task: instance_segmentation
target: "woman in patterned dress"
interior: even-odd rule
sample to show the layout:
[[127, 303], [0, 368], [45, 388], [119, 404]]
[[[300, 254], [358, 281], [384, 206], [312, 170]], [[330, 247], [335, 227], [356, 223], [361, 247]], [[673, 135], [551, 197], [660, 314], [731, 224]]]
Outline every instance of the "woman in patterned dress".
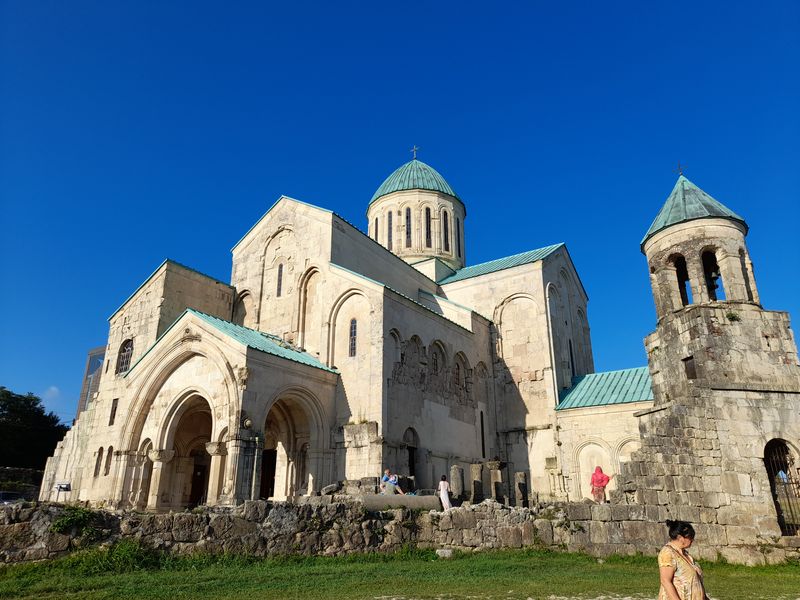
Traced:
[[661, 585], [658, 600], [709, 600], [703, 585], [702, 570], [686, 550], [692, 545], [695, 537], [695, 531], [690, 523], [683, 521], [675, 521], [667, 520], [670, 540], [659, 552], [658, 559]]

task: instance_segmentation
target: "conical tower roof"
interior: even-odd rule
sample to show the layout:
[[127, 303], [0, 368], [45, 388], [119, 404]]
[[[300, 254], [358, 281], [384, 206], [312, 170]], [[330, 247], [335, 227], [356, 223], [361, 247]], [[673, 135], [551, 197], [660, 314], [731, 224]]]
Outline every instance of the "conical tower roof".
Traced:
[[642, 250], [646, 241], [658, 232], [676, 224], [693, 220], [707, 218], [725, 218], [736, 221], [744, 225], [746, 234], [748, 227], [744, 219], [713, 198], [682, 175], [680, 175], [670, 195], [661, 209], [641, 242]]
[[381, 197], [397, 191], [419, 189], [440, 192], [461, 200], [446, 181], [434, 168], [415, 158], [395, 170], [382, 184], [373, 195], [370, 204]]

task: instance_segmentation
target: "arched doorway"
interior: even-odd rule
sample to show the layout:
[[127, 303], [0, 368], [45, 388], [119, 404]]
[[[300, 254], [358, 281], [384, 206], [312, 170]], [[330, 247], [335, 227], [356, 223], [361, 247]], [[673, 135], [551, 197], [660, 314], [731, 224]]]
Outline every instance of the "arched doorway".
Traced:
[[765, 446], [764, 460], [769, 480], [770, 488], [775, 506], [779, 525], [783, 535], [797, 535], [800, 530], [800, 481], [798, 475], [796, 457], [786, 442], [780, 439], [773, 439]]
[[160, 478], [159, 485], [160, 508], [171, 508], [175, 509], [190, 508], [206, 503], [208, 494], [209, 470], [211, 458], [206, 449], [206, 444], [211, 441], [212, 427], [212, 414], [208, 401], [200, 395], [192, 395], [184, 401], [176, 415], [177, 419], [171, 434], [167, 436], [166, 448], [174, 450], [174, 457], [162, 467], [164, 471]]
[[264, 427], [265, 436], [261, 467], [260, 497], [266, 499], [284, 500], [289, 497], [309, 494], [315, 487], [315, 474], [309, 459], [310, 450], [315, 437], [312, 419], [302, 404], [295, 398], [282, 398], [275, 402], [269, 412]]

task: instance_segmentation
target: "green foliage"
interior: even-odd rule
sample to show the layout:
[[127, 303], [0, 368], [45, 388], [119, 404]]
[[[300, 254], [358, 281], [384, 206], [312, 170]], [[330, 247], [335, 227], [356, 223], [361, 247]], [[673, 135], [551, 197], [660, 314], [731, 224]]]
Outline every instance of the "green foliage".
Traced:
[[[407, 546], [392, 554], [374, 553], [331, 558], [296, 556], [261, 559], [248, 556], [198, 554], [174, 558], [145, 547], [130, 539], [110, 547], [87, 550], [62, 559], [42, 563], [0, 567], [0, 598], [34, 599], [49, 598], [90, 600], [143, 598], [253, 600], [301, 599], [305, 600], [368, 599], [388, 597], [456, 599], [470, 597], [492, 600], [562, 596], [587, 598], [606, 597], [655, 597], [658, 589], [658, 569], [654, 556], [610, 556], [602, 562], [591, 556], [532, 549], [457, 553], [449, 560], [438, 559], [433, 550]], [[795, 565], [752, 567], [703, 562], [704, 576], [712, 597], [728, 600], [794, 600], [800, 587], [800, 569]]]
[[733, 322], [737, 322], [741, 321], [741, 318], [738, 313], [737, 313], [733, 311], [728, 311], [725, 316], [729, 321]]
[[50, 530], [56, 533], [76, 535], [84, 539], [91, 539], [95, 537], [99, 516], [92, 510], [78, 506], [67, 506], [62, 514], [53, 521]]
[[51, 412], [47, 414], [40, 398], [32, 394], [19, 395], [0, 385], [0, 459], [2, 466], [31, 468], [40, 470], [44, 468], [47, 458], [52, 455], [56, 445], [63, 437], [67, 430], [66, 426], [60, 424], [58, 416]]
[[109, 547], [98, 547], [75, 553], [63, 559], [62, 567], [78, 574], [85, 575], [95, 575], [109, 573], [128, 573], [134, 571], [161, 569], [164, 564], [164, 556], [156, 551], [140, 545], [138, 541], [128, 539], [124, 539]]

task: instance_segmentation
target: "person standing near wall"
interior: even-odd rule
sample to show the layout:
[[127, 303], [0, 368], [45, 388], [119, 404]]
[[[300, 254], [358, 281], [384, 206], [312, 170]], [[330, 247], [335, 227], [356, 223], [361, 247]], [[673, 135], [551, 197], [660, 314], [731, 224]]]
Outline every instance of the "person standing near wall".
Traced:
[[446, 475], [442, 475], [438, 488], [441, 503], [444, 511], [448, 510], [452, 508], [452, 505], [449, 498], [450, 488]]
[[597, 466], [594, 473], [592, 474], [590, 482], [593, 499], [598, 503], [604, 503], [606, 500], [605, 489], [611, 478], [603, 472], [601, 467]]
[[658, 561], [661, 585], [658, 600], [709, 600], [704, 589], [702, 571], [687, 551], [694, 541], [695, 531], [689, 522], [667, 520], [670, 541], [663, 547], [658, 556]]

